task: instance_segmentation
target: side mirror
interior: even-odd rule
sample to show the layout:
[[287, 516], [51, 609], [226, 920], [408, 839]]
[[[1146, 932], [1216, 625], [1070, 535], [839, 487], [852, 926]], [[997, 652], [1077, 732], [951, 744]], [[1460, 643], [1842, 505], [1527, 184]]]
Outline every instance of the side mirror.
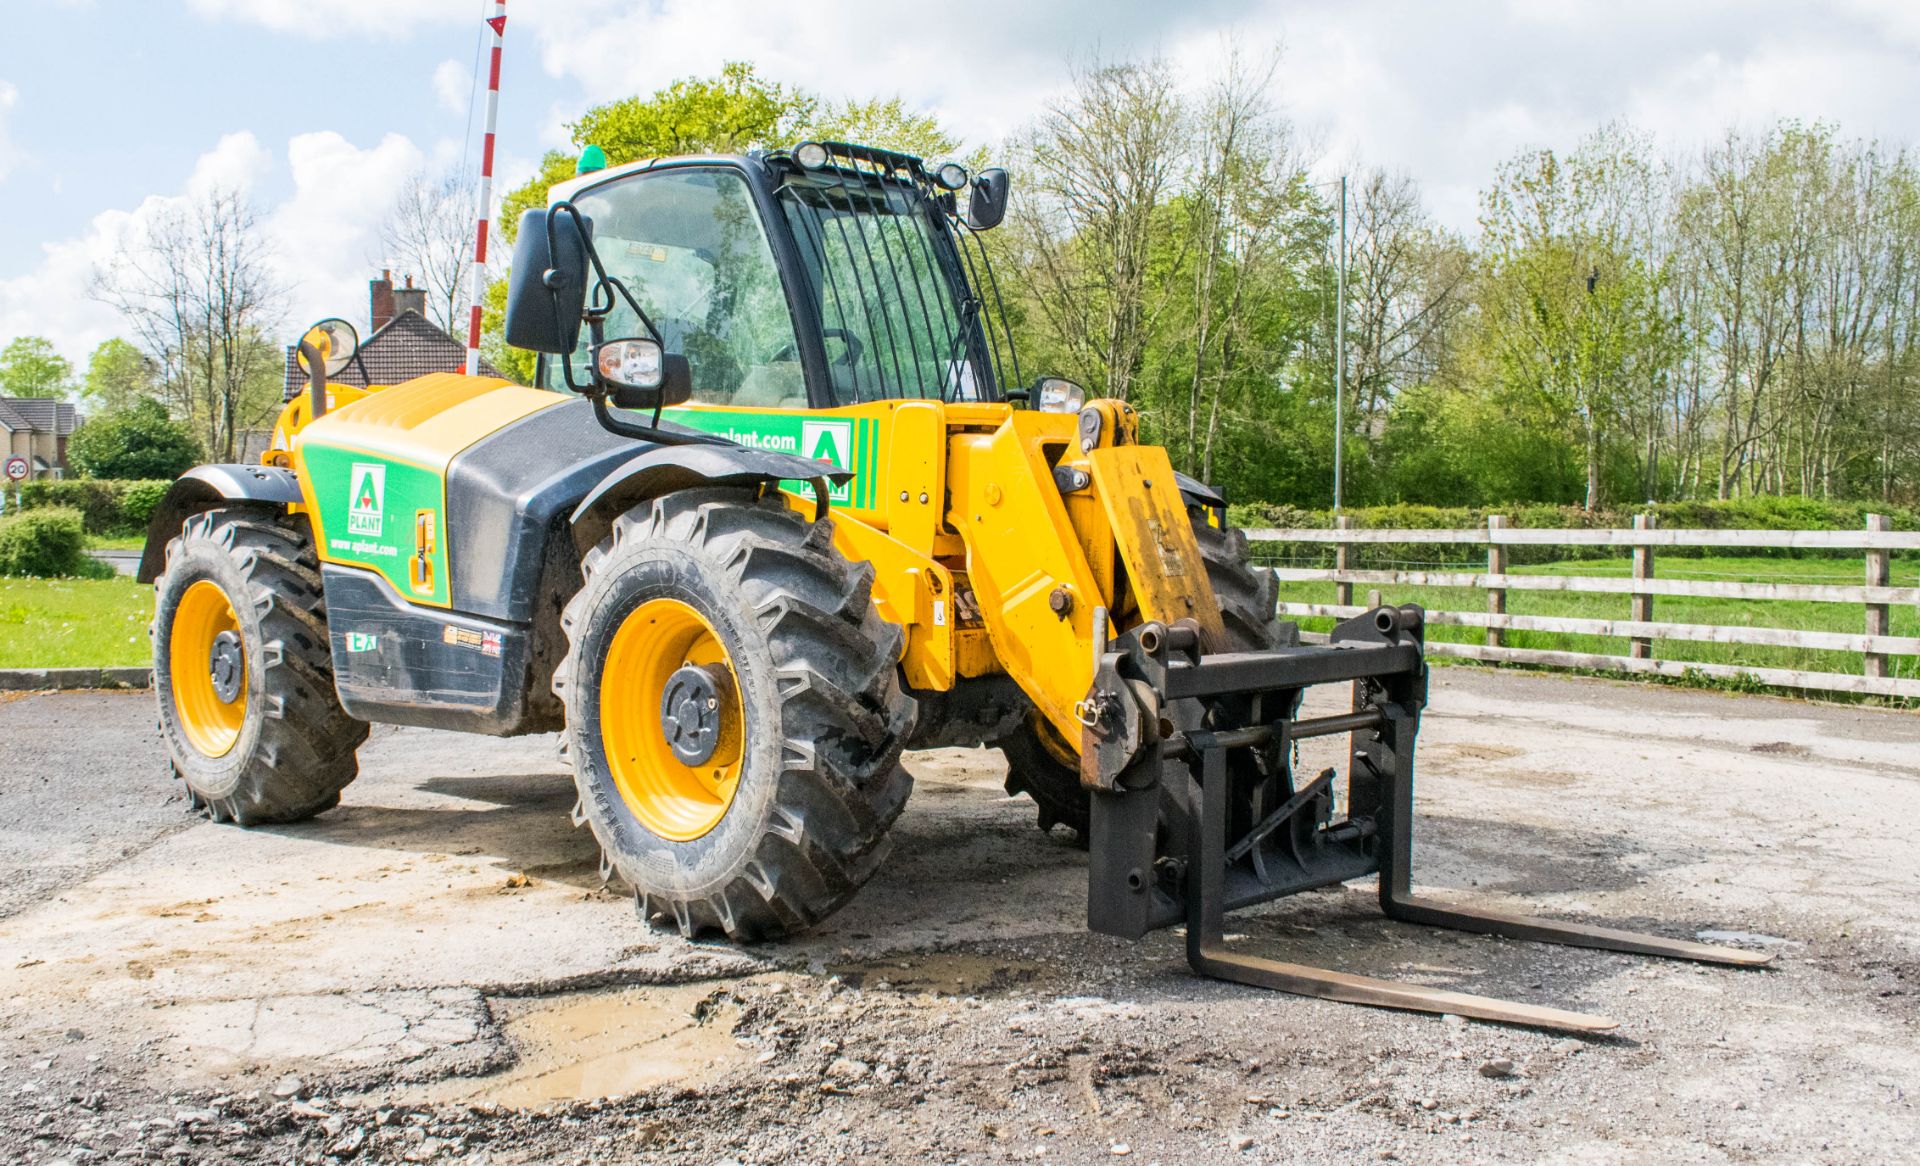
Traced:
[[605, 387], [612, 405], [625, 409], [646, 410], [681, 404], [690, 399], [692, 393], [690, 365], [685, 355], [665, 353], [656, 341], [642, 338], [608, 340], [594, 349], [592, 365], [596, 379]]
[[588, 242], [581, 229], [591, 232], [591, 221], [564, 210], [532, 209], [521, 216], [507, 298], [504, 338], [509, 345], [533, 352], [557, 355], [571, 354], [577, 347], [588, 288]]
[[1001, 224], [1006, 214], [1010, 190], [1010, 180], [1007, 170], [1000, 168], [983, 170], [974, 178], [968, 204], [968, 225], [975, 230], [986, 230]]

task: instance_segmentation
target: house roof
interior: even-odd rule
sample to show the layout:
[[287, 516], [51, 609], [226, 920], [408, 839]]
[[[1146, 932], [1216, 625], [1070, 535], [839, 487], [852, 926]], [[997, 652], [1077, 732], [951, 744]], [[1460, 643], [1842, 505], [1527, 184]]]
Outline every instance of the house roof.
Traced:
[[27, 431], [64, 436], [72, 435], [79, 420], [73, 404], [53, 399], [27, 398], [0, 398], [0, 425], [14, 432]]
[[[464, 371], [466, 355], [464, 345], [410, 308], [364, 339], [354, 360], [338, 373], [329, 377], [329, 382], [356, 386], [391, 385], [432, 373]], [[286, 349], [285, 382], [289, 392], [297, 392], [307, 384], [307, 377], [299, 367], [296, 347]], [[509, 379], [484, 359], [480, 363], [480, 375]]]

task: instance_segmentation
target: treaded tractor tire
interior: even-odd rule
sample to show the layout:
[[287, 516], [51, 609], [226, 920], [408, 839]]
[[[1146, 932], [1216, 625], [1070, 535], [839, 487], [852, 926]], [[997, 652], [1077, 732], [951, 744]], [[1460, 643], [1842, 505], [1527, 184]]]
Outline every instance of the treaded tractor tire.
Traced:
[[[675, 926], [685, 936], [717, 930], [738, 941], [773, 939], [802, 930], [831, 914], [856, 892], [886, 856], [886, 833], [905, 805], [913, 779], [897, 761], [916, 718], [916, 703], [902, 689], [897, 668], [904, 632], [878, 615], [871, 601], [873, 566], [846, 561], [834, 547], [829, 523], [807, 523], [776, 494], [762, 497], [737, 489], [699, 487], [645, 502], [615, 520], [610, 536], [583, 558], [584, 584], [562, 614], [570, 649], [553, 682], [567, 710], [566, 742], [581, 796], [579, 812], [602, 846], [604, 867], [633, 888], [642, 918]], [[741, 725], [735, 743], [737, 780], [713, 823], [695, 837], [673, 838], [649, 825], [620, 785], [662, 770], [627, 764], [616, 774], [608, 733], [654, 734], [642, 747], [666, 740], [658, 704], [621, 717], [620, 694], [634, 691], [607, 666], [624, 624], [661, 600], [693, 608], [724, 652]]]
[[[305, 520], [255, 509], [217, 509], [192, 515], [168, 546], [165, 570], [156, 582], [156, 613], [150, 628], [160, 725], [175, 775], [185, 781], [191, 805], [215, 820], [247, 826], [303, 820], [338, 804], [340, 791], [357, 777], [356, 749], [368, 736], [368, 725], [345, 714], [335, 692], [319, 565]], [[209, 727], [209, 717], [192, 715], [193, 696], [181, 685], [204, 684], [209, 659], [198, 651], [183, 655], [175, 671], [175, 626], [184, 604], [204, 607], [209, 592], [192, 590], [201, 583], [216, 586], [229, 609], [218, 617], [238, 635], [243, 655], [240, 699], [201, 707], [222, 723]], [[210, 731], [231, 739], [224, 751], [201, 747]]]
[[[1277, 583], [1271, 573], [1256, 570], [1251, 563], [1243, 530], [1210, 526], [1204, 509], [1195, 507], [1188, 510], [1214, 595], [1220, 605], [1229, 651], [1250, 651], [1298, 644], [1298, 625], [1276, 619]], [[1089, 841], [1090, 796], [1081, 784], [1077, 767], [1066, 762], [1042, 737], [1055, 734], [1051, 726], [1038, 721], [1037, 714], [1028, 718], [1013, 734], [997, 743], [1009, 763], [1005, 787], [1009, 795], [1027, 794], [1037, 805], [1037, 823], [1044, 833], [1057, 824], [1069, 827], [1083, 846]]]

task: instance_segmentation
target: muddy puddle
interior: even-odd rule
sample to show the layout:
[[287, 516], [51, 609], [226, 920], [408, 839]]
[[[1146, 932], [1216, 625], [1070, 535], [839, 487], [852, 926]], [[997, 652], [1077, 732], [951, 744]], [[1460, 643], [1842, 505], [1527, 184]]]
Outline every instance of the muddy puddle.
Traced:
[[739, 1005], [713, 984], [641, 987], [522, 1000], [493, 1000], [491, 1007], [518, 1059], [510, 1069], [484, 1077], [442, 1081], [423, 1090], [421, 1100], [437, 1102], [484, 1102], [517, 1108], [635, 1093], [661, 1085], [711, 1078], [749, 1060], [751, 1054], [734, 1041], [733, 1030], [741, 1015]]
[[834, 965], [828, 968], [853, 987], [871, 990], [952, 995], [976, 995], [1012, 992], [1039, 984], [1050, 972], [1043, 961], [970, 952], [947, 952]]

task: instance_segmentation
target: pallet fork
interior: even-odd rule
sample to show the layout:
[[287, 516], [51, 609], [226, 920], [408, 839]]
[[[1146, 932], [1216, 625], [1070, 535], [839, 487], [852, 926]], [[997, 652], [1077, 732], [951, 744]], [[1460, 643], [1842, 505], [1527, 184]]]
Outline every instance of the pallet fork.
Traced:
[[[1412, 894], [1411, 867], [1414, 744], [1428, 685], [1420, 607], [1380, 607], [1336, 626], [1327, 643], [1244, 653], [1203, 654], [1198, 625], [1146, 623], [1103, 648], [1093, 694], [1083, 707], [1082, 781], [1092, 789], [1089, 927], [1128, 939], [1184, 921], [1189, 964], [1201, 975], [1323, 999], [1585, 1033], [1607, 1032], [1618, 1026], [1610, 1018], [1285, 963], [1234, 951], [1223, 941], [1224, 912], [1377, 872], [1381, 908], [1394, 920], [1521, 939], [1746, 967], [1766, 965], [1771, 955], [1605, 928], [1459, 906]], [[1342, 734], [1351, 736], [1348, 804], [1337, 814], [1334, 769], [1301, 783], [1294, 772], [1293, 745], [1300, 740]], [[1310, 719], [1298, 717], [1303, 690], [1313, 684], [1352, 682], [1352, 712]]]

